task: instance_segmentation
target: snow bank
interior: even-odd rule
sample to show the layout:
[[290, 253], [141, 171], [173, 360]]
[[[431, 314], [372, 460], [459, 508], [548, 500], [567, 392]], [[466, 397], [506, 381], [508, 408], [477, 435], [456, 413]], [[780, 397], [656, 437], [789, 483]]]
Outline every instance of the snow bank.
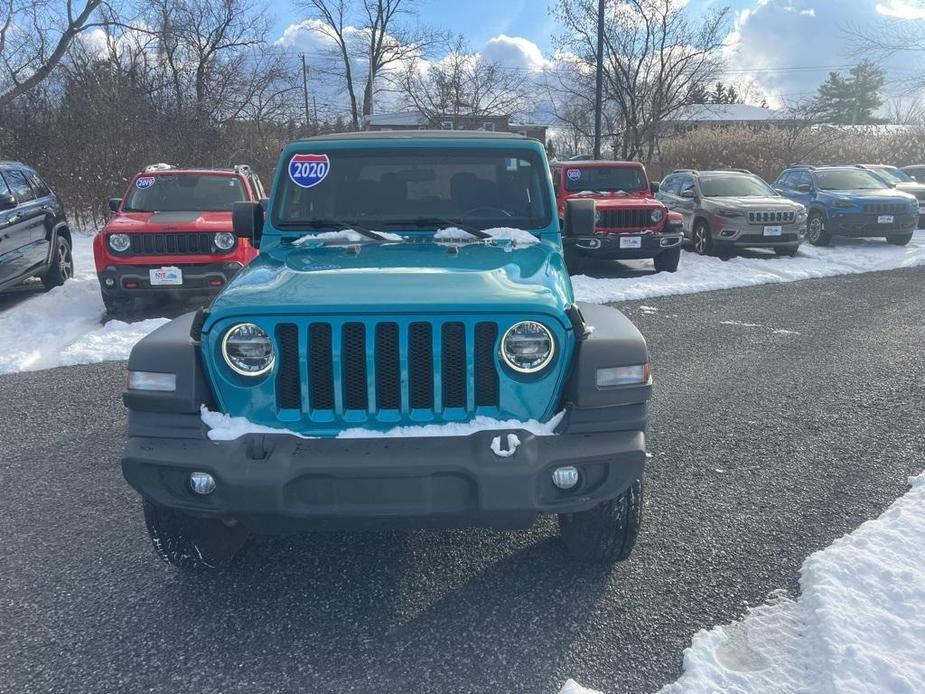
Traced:
[[[373, 438], [400, 438], [451, 436], [467, 436], [477, 432], [489, 430], [525, 430], [539, 436], [554, 435], [556, 427], [564, 415], [564, 410], [544, 423], [533, 420], [523, 422], [515, 420], [499, 420], [483, 416], [476, 417], [467, 422], [411, 426], [399, 426], [383, 431], [358, 428], [349, 428], [341, 431], [336, 438], [346, 439]], [[232, 416], [222, 413], [212, 412], [202, 405], [201, 414], [203, 422], [209, 427], [208, 436], [211, 440], [222, 441], [233, 440], [247, 434], [255, 433], [274, 434], [287, 434], [303, 438], [312, 438], [284, 428], [278, 428], [255, 424], [243, 417]]]
[[678, 681], [662, 689], [662, 694], [727, 691], [788, 693], [793, 692], [925, 692], [925, 489], [925, 472], [910, 480], [913, 488], [880, 516], [806, 559], [801, 569], [801, 595], [795, 601], [782, 593], [774, 593], [766, 604], [751, 610], [742, 621], [697, 633], [684, 656], [684, 673]]
[[881, 239], [835, 240], [833, 247], [815, 247], [807, 243], [801, 245], [799, 255], [793, 258], [770, 256], [759, 258], [733, 258], [727, 261], [683, 251], [677, 272], [625, 278], [597, 278], [581, 275], [571, 277], [577, 300], [593, 303], [603, 303], [732, 288], [925, 265], [925, 231], [917, 231], [909, 245], [902, 247], [892, 246]]
[[101, 298], [92, 255], [92, 237], [82, 234], [74, 234], [75, 277], [62, 286], [27, 299], [0, 313], [0, 374], [40, 369], [73, 364], [126, 359], [133, 345], [148, 333], [165, 323], [168, 319], [152, 319], [133, 324], [116, 321], [100, 324], [105, 312]]

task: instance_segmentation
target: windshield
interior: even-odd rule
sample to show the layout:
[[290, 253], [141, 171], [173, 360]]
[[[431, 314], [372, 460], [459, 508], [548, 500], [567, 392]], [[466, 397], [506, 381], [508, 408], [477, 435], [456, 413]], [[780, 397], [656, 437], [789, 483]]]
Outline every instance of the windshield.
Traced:
[[123, 211], [144, 212], [183, 211], [231, 211], [234, 202], [247, 200], [242, 181], [235, 176], [181, 173], [183, 174], [160, 174], [148, 176], [143, 175], [137, 178], [123, 205]]
[[912, 182], [914, 180], [900, 169], [893, 167], [882, 166], [884, 167], [872, 167], [874, 171], [889, 182], [898, 183]]
[[582, 168], [566, 166], [564, 179], [565, 189], [569, 192], [591, 191], [598, 192], [637, 192], [650, 190], [642, 168], [637, 166], [627, 167], [603, 167], [599, 166]]
[[549, 225], [550, 218], [547, 169], [540, 156], [529, 149], [464, 148], [360, 149], [323, 151], [317, 148], [303, 154], [297, 154], [281, 166], [274, 203], [274, 224], [283, 229], [321, 230], [334, 227], [327, 222], [354, 222], [370, 229], [405, 228], [437, 229], [456, 223], [482, 229], [497, 227], [539, 229]]
[[886, 187], [885, 183], [875, 175], [867, 171], [859, 169], [835, 169], [831, 170], [817, 170], [815, 173], [819, 186], [823, 190], [855, 190], [882, 189]]
[[777, 193], [762, 180], [754, 176], [742, 175], [701, 175], [700, 180], [700, 188], [704, 197], [742, 197], [759, 196], [764, 197], [777, 196]]

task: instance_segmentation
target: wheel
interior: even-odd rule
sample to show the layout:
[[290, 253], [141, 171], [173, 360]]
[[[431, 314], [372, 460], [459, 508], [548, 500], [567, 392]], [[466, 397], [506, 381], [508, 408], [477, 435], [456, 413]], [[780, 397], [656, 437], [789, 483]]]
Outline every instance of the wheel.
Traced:
[[642, 508], [642, 481], [636, 481], [620, 496], [605, 502], [587, 511], [558, 515], [560, 536], [567, 550], [572, 557], [581, 561], [594, 562], [614, 562], [626, 559], [634, 547], [641, 522]]
[[62, 236], [55, 236], [55, 245], [51, 265], [44, 275], [42, 275], [41, 280], [46, 290], [62, 285], [73, 276], [73, 262], [71, 246], [67, 239]]
[[658, 255], [653, 260], [656, 272], [675, 272], [678, 267], [681, 251], [679, 244], [677, 247], [664, 251]]
[[702, 220], [695, 223], [692, 233], [692, 244], [695, 251], [701, 255], [710, 255], [713, 250], [713, 243], [711, 231], [706, 223]]
[[107, 314], [111, 316], [116, 316], [131, 312], [135, 309], [135, 300], [130, 297], [102, 294], [103, 301]]
[[155, 550], [164, 561], [178, 567], [190, 569], [214, 569], [228, 564], [243, 545], [247, 538], [247, 531], [240, 525], [228, 526], [220, 520], [196, 518], [180, 512], [158, 506], [146, 499], [143, 504], [146, 526]]
[[807, 221], [807, 238], [814, 246], [826, 246], [830, 244], [831, 240], [831, 235], [825, 231], [825, 221], [821, 212], [817, 211], [811, 212]]
[[912, 232], [906, 233], [908, 234], [894, 235], [885, 237], [887, 242], [894, 245], [900, 246], [904, 246], [908, 244], [911, 240], [913, 235]]
[[798, 246], [782, 246], [780, 247], [775, 247], [774, 251], [777, 256], [795, 257], [798, 252]]

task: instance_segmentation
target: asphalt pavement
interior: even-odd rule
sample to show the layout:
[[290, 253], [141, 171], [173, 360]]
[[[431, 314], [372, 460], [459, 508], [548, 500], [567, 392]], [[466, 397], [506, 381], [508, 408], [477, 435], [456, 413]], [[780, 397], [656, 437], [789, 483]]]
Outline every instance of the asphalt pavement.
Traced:
[[802, 559], [879, 513], [905, 491], [907, 476], [925, 469], [925, 267], [631, 302], [621, 306], [647, 336], [653, 357], [655, 381], [643, 531], [631, 560], [608, 569], [570, 563], [559, 548], [553, 519], [543, 519], [529, 531], [510, 533], [480, 530], [313, 534], [260, 540], [226, 572], [188, 576], [157, 561], [145, 534], [139, 499], [123, 481], [118, 464], [126, 425], [120, 398], [123, 364], [110, 363], [0, 376], [0, 692], [150, 692], [189, 693], [338, 692], [522, 692], [554, 694], [568, 677], [607, 693], [652, 691], [680, 675], [683, 650], [697, 630], [733, 620], [776, 588], [796, 590]]

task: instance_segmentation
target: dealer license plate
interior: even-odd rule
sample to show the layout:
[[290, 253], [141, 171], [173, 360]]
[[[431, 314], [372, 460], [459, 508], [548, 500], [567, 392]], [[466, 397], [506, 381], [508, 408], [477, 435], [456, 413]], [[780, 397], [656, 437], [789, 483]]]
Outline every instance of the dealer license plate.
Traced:
[[149, 270], [149, 278], [151, 286], [174, 286], [183, 284], [182, 272], [180, 268], [171, 266], [169, 267], [163, 267]]
[[782, 227], [778, 225], [776, 226], [765, 226], [763, 232], [764, 236], [782, 236]]
[[880, 215], [877, 219], [878, 224], [892, 224], [894, 220], [893, 215]]
[[620, 240], [620, 248], [623, 249], [641, 248], [641, 237], [635, 236], [637, 237], [622, 237]]

